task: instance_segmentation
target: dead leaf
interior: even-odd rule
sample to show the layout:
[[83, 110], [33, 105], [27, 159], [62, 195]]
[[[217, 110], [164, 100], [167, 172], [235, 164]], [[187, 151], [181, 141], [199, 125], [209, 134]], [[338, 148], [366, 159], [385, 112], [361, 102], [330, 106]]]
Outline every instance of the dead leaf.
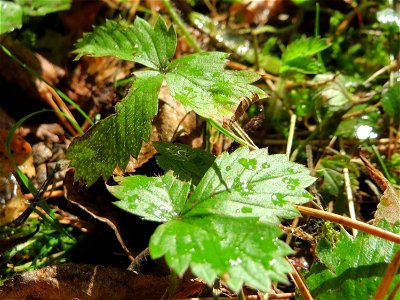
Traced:
[[377, 207], [377, 211], [375, 212], [374, 221], [374, 225], [377, 225], [381, 219], [386, 219], [389, 223], [393, 225], [400, 220], [400, 195], [399, 191], [394, 188], [389, 182], [387, 188], [384, 193], [380, 199], [380, 202]]
[[132, 214], [126, 212], [114, 205], [112, 201], [116, 200], [106, 189], [104, 184], [96, 184], [89, 188], [81, 186], [73, 181], [73, 170], [71, 169], [66, 174], [64, 181], [64, 186], [65, 196], [68, 201], [77, 205], [96, 219], [109, 225], [113, 230], [120, 244], [128, 256], [133, 260], [134, 256], [140, 252], [148, 246], [148, 241], [150, 236], [154, 231], [157, 224], [144, 221]]
[[24, 273], [6, 282], [5, 285], [0, 287], [0, 299], [7, 300], [25, 300], [32, 299], [51, 300], [78, 299], [82, 300], [91, 299], [160, 299], [164, 293], [169, 283], [168, 278], [164, 276], [143, 275], [143, 274], [136, 275], [132, 272], [111, 267], [97, 266], [67, 263], [69, 264], [57, 265], [52, 266], [42, 269]]
[[381, 172], [370, 163], [368, 159], [367, 159], [360, 150], [359, 156], [366, 167], [369, 174], [374, 181], [384, 192], [384, 193], [381, 197], [374, 216], [374, 220], [373, 224], [376, 225], [381, 221], [379, 220], [385, 219], [392, 225], [400, 220], [400, 192], [394, 188]]

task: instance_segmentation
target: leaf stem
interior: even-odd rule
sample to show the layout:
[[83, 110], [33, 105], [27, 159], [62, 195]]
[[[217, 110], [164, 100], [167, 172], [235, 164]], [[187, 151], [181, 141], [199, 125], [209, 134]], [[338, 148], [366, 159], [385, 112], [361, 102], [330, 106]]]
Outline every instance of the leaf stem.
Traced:
[[400, 235], [396, 234], [369, 224], [355, 220], [336, 214], [324, 211], [303, 206], [295, 205], [296, 208], [303, 214], [319, 218], [337, 223], [347, 227], [357, 229], [366, 233], [368, 233], [399, 244], [400, 244]]
[[178, 14], [172, 6], [169, 0], [162, 0], [170, 15], [173, 20], [181, 31], [189, 45], [190, 46], [197, 52], [202, 52], [201, 48], [195, 39], [194, 40], [187, 29], [187, 27], [180, 16]]

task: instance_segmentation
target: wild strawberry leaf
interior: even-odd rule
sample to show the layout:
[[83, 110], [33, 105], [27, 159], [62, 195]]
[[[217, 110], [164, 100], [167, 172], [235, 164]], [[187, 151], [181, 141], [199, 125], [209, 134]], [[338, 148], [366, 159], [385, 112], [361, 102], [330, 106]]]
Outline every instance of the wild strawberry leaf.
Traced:
[[156, 157], [157, 162], [161, 168], [167, 171], [172, 170], [177, 178], [181, 180], [191, 180], [193, 184], [197, 185], [208, 169], [211, 166], [215, 159], [213, 155], [201, 149], [192, 148], [183, 144], [175, 144], [158, 142], [154, 144], [154, 146], [160, 155]]
[[84, 34], [83, 38], [78, 41], [74, 52], [78, 54], [76, 58], [77, 59], [84, 55], [99, 56], [106, 56], [110, 55], [125, 60], [134, 61], [149, 67], [160, 71], [168, 65], [174, 54], [176, 45], [176, 34], [173, 27], [167, 28], [162, 18], [158, 18], [153, 29], [144, 19], [137, 17], [132, 25], [123, 20], [115, 21], [107, 20], [105, 24], [101, 26], [95, 27], [93, 32]]
[[190, 190], [190, 183], [184, 181], [180, 181], [171, 176], [154, 177], [138, 176], [124, 178], [120, 178], [121, 185], [108, 187], [109, 191], [113, 193], [117, 198], [125, 200], [116, 202], [117, 206], [125, 210], [138, 214], [147, 220], [159, 222], [165, 222], [179, 217], [181, 210]]
[[137, 156], [142, 146], [142, 141], [148, 140], [151, 132], [151, 120], [157, 112], [158, 102], [158, 95], [163, 79], [163, 75], [155, 71], [148, 71], [140, 74], [131, 88], [128, 94], [116, 107], [116, 113], [99, 122], [92, 127], [82, 136], [74, 139], [68, 149], [67, 157], [71, 160], [70, 165], [76, 168], [75, 175], [75, 180], [84, 179], [88, 185], [93, 184], [100, 175], [105, 179], [110, 176], [117, 164], [121, 169], [125, 169], [131, 155]]
[[223, 277], [229, 287], [238, 292], [242, 285], [246, 284], [256, 289], [266, 292], [270, 289], [271, 281], [287, 283], [286, 274], [292, 270], [290, 266], [283, 257], [293, 252], [288, 246], [277, 238], [282, 234], [279, 228], [271, 225], [260, 223], [254, 218], [243, 218], [239, 221], [235, 218], [210, 215], [202, 217], [192, 217], [173, 220], [159, 226], [151, 238], [149, 246], [152, 258], [156, 259], [164, 255], [167, 263], [177, 274], [182, 275], [189, 266], [193, 274], [203, 278], [210, 286], [217, 277]]
[[256, 73], [247, 71], [238, 72], [224, 70], [227, 54], [216, 52], [195, 54], [178, 59], [170, 63], [176, 47], [176, 36], [172, 25], [168, 30], [163, 20], [159, 17], [153, 29], [145, 20], [137, 18], [133, 26], [123, 22], [108, 21], [102, 26], [96, 27], [93, 33], [86, 34], [77, 44], [78, 58], [84, 54], [96, 56], [113, 55], [119, 58], [137, 62], [156, 70], [143, 72], [139, 79], [135, 81], [130, 93], [117, 107], [115, 114], [98, 123], [83, 136], [74, 140], [70, 147], [69, 156], [72, 165], [76, 168], [75, 179], [85, 179], [90, 186], [99, 176], [107, 178], [117, 164], [124, 170], [130, 155], [137, 156], [143, 141], [148, 141], [151, 130], [151, 120], [156, 113], [158, 104], [157, 97], [162, 80], [166, 78], [173, 97], [181, 101], [189, 109], [207, 118], [232, 116], [240, 101], [240, 97], [264, 97], [264, 92], [260, 89], [249, 84], [260, 78]]
[[229, 71], [224, 69], [228, 57], [228, 53], [216, 52], [204, 52], [183, 57], [173, 61], [168, 67], [168, 72], [166, 78], [172, 97], [178, 100], [184, 105], [186, 109], [195, 111], [198, 114], [206, 118], [225, 117], [231, 117], [239, 103], [240, 97], [245, 96], [251, 99], [255, 93], [261, 98], [266, 95], [261, 89], [249, 84], [259, 79], [259, 75], [253, 72], [247, 71]]
[[[345, 232], [342, 232], [338, 241], [332, 249], [330, 243], [323, 239], [319, 243], [317, 247], [317, 256], [321, 262], [315, 262], [312, 266], [309, 273], [306, 277], [306, 283], [314, 299], [322, 299], [326, 300], [333, 299], [373, 299], [377, 288], [381, 282], [386, 269], [389, 263], [397, 250], [400, 249], [400, 245], [366, 233], [359, 232], [355, 240]], [[394, 232], [400, 233], [400, 222], [392, 226], [386, 220], [382, 220], [378, 227]], [[399, 282], [400, 278], [400, 273], [394, 277], [392, 288], [395, 282]]]
[[251, 151], [243, 147], [231, 154], [224, 153], [217, 158], [215, 162], [202, 179], [184, 207], [185, 214], [189, 216], [211, 214], [241, 217], [254, 216], [261, 217], [261, 221], [278, 224], [280, 218], [290, 219], [300, 215], [293, 205], [310, 201], [311, 195], [304, 189], [316, 180], [309, 175], [309, 170], [303, 166], [289, 161], [285, 155], [269, 155], [266, 149]]
[[285, 274], [291, 269], [282, 257], [290, 252], [290, 248], [277, 239], [281, 233], [277, 226], [280, 218], [289, 218], [299, 215], [293, 205], [309, 201], [311, 196], [303, 189], [314, 181], [305, 167], [289, 161], [285, 155], [269, 155], [265, 149], [250, 151], [243, 147], [230, 154], [225, 153], [217, 158], [188, 198], [189, 183], [182, 182], [168, 175], [160, 178], [146, 178], [142, 176], [134, 176], [122, 178], [118, 186], [108, 188], [119, 200], [116, 204], [127, 211], [150, 220], [166, 221], [167, 223], [159, 226], [150, 241], [150, 253], [154, 259], [165, 255], [168, 265], [181, 276], [189, 266], [196, 275], [205, 279], [210, 285], [217, 276], [224, 276], [229, 286], [236, 291], [245, 283], [255, 288], [265, 291], [269, 290], [271, 281], [286, 282]]
[[283, 73], [289, 71], [295, 71], [303, 73], [310, 74], [317, 73], [318, 69], [318, 66], [316, 62], [312, 57], [314, 55], [324, 50], [329, 47], [326, 40], [317, 37], [311, 38], [307, 38], [303, 37], [293, 42], [287, 47], [282, 56], [282, 63], [280, 73]]

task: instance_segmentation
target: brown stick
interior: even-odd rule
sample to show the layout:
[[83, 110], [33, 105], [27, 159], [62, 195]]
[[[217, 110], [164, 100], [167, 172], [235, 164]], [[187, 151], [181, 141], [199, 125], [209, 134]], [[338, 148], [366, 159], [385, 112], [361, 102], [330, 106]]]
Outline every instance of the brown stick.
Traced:
[[382, 281], [377, 290], [375, 296], [374, 300], [384, 299], [385, 297], [388, 293], [390, 286], [391, 283], [393, 279], [396, 274], [400, 264], [400, 250], [398, 250], [390, 263], [387, 268], [384, 276]]
[[289, 263], [292, 267], [293, 270], [289, 275], [292, 279], [299, 290], [301, 294], [304, 298], [306, 300], [313, 300], [313, 298], [303, 279], [296, 269], [291, 263], [289, 259], [286, 256], [285, 258]]
[[357, 229], [366, 233], [368, 233], [399, 244], [400, 244], [400, 235], [396, 234], [380, 228], [358, 221], [332, 213], [316, 209], [306, 207], [297, 205], [294, 206], [303, 214], [323, 219], [337, 223], [347, 227]]

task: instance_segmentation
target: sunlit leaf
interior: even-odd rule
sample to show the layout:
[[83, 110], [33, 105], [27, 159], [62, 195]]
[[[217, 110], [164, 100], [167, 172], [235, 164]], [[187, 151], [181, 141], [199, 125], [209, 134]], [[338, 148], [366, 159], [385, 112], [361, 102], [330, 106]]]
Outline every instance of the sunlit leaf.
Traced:
[[23, 10], [21, 6], [15, 3], [8, 1], [0, 1], [0, 14], [1, 18], [0, 27], [0, 34], [13, 31], [14, 29], [18, 29], [21, 28], [23, 19]]
[[223, 70], [227, 60], [228, 54], [220, 52], [204, 52], [182, 57], [172, 62], [168, 67], [168, 71], [166, 78], [172, 97], [178, 100], [184, 105], [187, 110], [193, 110], [198, 114], [206, 118], [225, 117], [231, 117], [239, 103], [241, 95], [251, 98], [255, 92], [261, 99], [265, 94], [262, 90], [249, 84], [259, 79], [259, 75], [253, 72], [247, 71], [233, 71]]
[[146, 21], [138, 17], [132, 25], [123, 20], [115, 21], [107, 20], [105, 24], [101, 26], [95, 27], [93, 32], [84, 34], [83, 38], [78, 41], [74, 52], [78, 54], [76, 58], [77, 59], [84, 55], [99, 56], [106, 56], [111, 55], [124, 60], [128, 60], [137, 62], [154, 69], [161, 71], [168, 65], [174, 54], [176, 45], [176, 35], [172, 25], [168, 30], [163, 20], [159, 17], [153, 29]]
[[272, 281], [287, 282], [286, 275], [292, 269], [283, 257], [292, 252], [289, 246], [278, 239], [282, 232], [275, 226], [259, 223], [253, 218], [242, 218], [239, 222], [236, 218], [208, 215], [203, 217], [184, 218], [180, 220], [174, 220], [159, 226], [151, 238], [149, 247], [152, 258], [158, 258], [164, 255], [168, 264], [177, 274], [182, 275], [190, 265], [191, 272], [204, 279], [210, 286], [217, 277], [223, 276], [231, 289], [238, 291], [243, 284], [247, 284], [254, 288], [265, 292], [269, 290]]
[[147, 220], [160, 222], [164, 222], [178, 217], [181, 211], [190, 189], [190, 183], [178, 180], [171, 176], [154, 177], [138, 176], [132, 176], [121, 179], [121, 185], [108, 187], [110, 191], [116, 197], [125, 200], [116, 202], [119, 207], [127, 211], [133, 212], [141, 216]]
[[243, 147], [231, 154], [225, 153], [219, 156], [200, 182], [185, 205], [185, 213], [189, 216], [199, 216], [209, 214], [220, 214], [228, 216], [241, 217], [255, 216], [260, 217], [262, 221], [277, 224], [280, 218], [290, 219], [300, 215], [293, 206], [294, 203], [304, 203], [310, 201], [311, 196], [303, 189], [313, 183], [315, 179], [309, 175], [309, 170], [303, 166], [289, 161], [285, 155], [268, 155], [267, 149], [251, 151]]
[[159, 226], [150, 241], [150, 254], [155, 259], [165, 255], [166, 261], [175, 272], [182, 275], [189, 266], [192, 272], [206, 280], [211, 285], [215, 278], [223, 276], [229, 287], [237, 292], [244, 283], [267, 292], [272, 281], [286, 282], [286, 273], [290, 271], [290, 267], [283, 257], [291, 252], [290, 248], [278, 238], [281, 232], [277, 226], [280, 218], [291, 218], [298, 215], [298, 211], [294, 208], [293, 204], [303, 203], [310, 200], [310, 195], [303, 189], [314, 181], [305, 167], [289, 161], [285, 155], [268, 155], [267, 150], [256, 150], [251, 152], [243, 147], [230, 154], [226, 153], [218, 157], [189, 197], [190, 183], [180, 181], [168, 175], [157, 178], [149, 178], [142, 176], [134, 176], [122, 178], [118, 186], [108, 188], [119, 200], [116, 204], [127, 211], [152, 221], [166, 221], [167, 223]]

